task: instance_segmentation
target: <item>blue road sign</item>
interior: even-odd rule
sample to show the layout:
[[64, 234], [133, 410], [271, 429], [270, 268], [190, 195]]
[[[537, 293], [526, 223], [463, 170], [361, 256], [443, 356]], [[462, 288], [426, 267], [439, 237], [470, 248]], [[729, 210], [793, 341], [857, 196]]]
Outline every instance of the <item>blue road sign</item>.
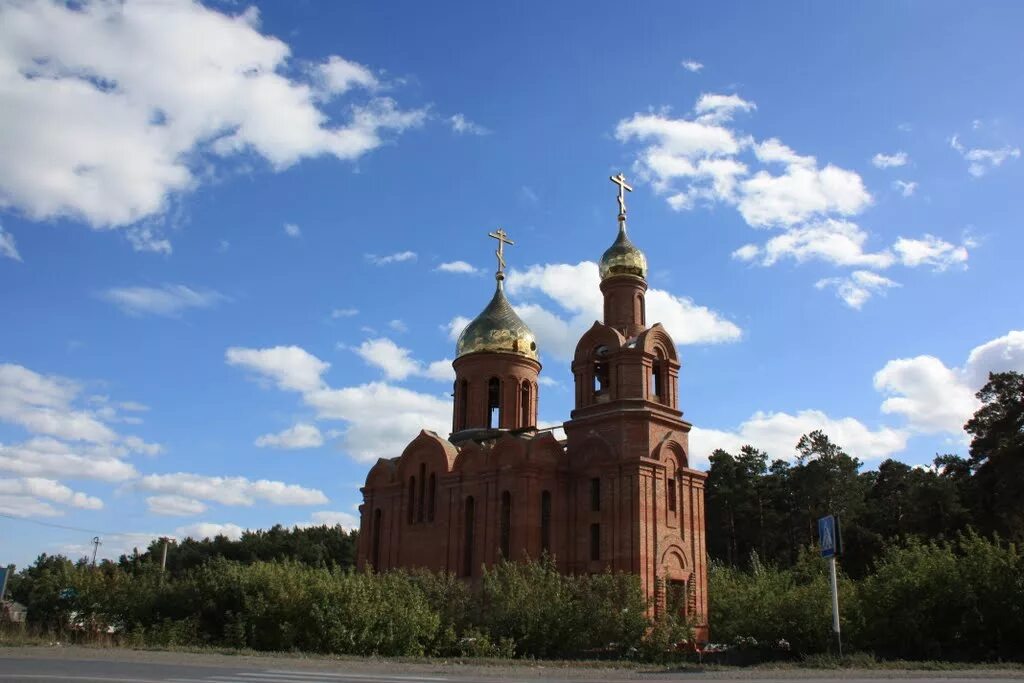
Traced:
[[819, 519], [818, 522], [820, 553], [823, 558], [828, 558], [835, 557], [837, 553], [837, 538], [836, 519], [832, 514]]
[[13, 570], [13, 565], [6, 567], [0, 567], [0, 599], [3, 599], [6, 588], [7, 581], [9, 577]]

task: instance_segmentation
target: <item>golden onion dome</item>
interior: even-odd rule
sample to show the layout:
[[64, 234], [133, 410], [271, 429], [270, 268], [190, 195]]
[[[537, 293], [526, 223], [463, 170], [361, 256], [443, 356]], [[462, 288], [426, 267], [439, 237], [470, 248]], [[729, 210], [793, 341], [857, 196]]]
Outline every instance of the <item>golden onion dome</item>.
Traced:
[[599, 271], [601, 280], [620, 275], [630, 275], [645, 278], [647, 270], [646, 256], [630, 241], [627, 235], [624, 222], [620, 222], [618, 235], [614, 243], [604, 253], [599, 264]]
[[534, 334], [516, 313], [504, 295], [501, 279], [498, 279], [495, 294], [482, 312], [465, 327], [458, 339], [456, 349], [456, 358], [470, 353], [485, 352], [512, 353], [537, 360], [538, 356], [536, 340]]

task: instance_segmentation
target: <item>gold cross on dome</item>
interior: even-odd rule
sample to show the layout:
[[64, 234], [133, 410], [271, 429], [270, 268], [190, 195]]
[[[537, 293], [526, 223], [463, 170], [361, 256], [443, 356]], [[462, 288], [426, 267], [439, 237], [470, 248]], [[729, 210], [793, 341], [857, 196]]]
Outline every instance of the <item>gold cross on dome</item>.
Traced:
[[624, 220], [626, 214], [625, 197], [624, 191], [632, 192], [633, 188], [626, 183], [625, 175], [620, 172], [618, 175], [609, 177], [611, 181], [619, 186], [617, 199], [619, 204], [619, 220]]
[[509, 239], [507, 234], [502, 228], [498, 228], [496, 231], [488, 234], [491, 237], [498, 240], [498, 248], [495, 253], [498, 261], [498, 272], [499, 274], [503, 272], [506, 265], [503, 255], [503, 249], [505, 244], [514, 245], [513, 241]]

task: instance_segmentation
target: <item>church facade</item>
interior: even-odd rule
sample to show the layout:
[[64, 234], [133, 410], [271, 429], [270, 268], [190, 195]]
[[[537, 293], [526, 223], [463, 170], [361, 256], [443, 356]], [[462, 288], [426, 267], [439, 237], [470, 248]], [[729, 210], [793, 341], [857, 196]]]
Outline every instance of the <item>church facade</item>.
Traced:
[[537, 429], [539, 358], [535, 337], [509, 304], [503, 290], [505, 232], [497, 230], [499, 264], [494, 295], [481, 314], [466, 327], [457, 341], [452, 428], [447, 438], [424, 429], [397, 457], [380, 459], [369, 472], [362, 493], [358, 564], [379, 570], [418, 567], [447, 571], [472, 579], [502, 558], [517, 560], [550, 555], [562, 573], [594, 573], [609, 569], [637, 574], [655, 613], [668, 609], [695, 620], [698, 639], [707, 639], [707, 577], [704, 506], [705, 473], [689, 467], [688, 435], [691, 425], [682, 419], [678, 398], [679, 357], [672, 339], [660, 324], [646, 324], [647, 258], [627, 237], [624, 190], [631, 190], [621, 174], [611, 179], [619, 185], [618, 235], [599, 263], [605, 314], [579, 339], [572, 364], [576, 403], [560, 440], [551, 429]]

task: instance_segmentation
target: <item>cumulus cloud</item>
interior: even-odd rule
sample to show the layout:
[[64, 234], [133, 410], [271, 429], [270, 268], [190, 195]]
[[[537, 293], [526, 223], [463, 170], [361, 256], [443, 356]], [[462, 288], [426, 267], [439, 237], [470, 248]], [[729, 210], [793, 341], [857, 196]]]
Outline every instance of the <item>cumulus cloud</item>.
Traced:
[[266, 434], [257, 438], [254, 444], [258, 447], [268, 447], [282, 449], [293, 449], [315, 448], [323, 445], [324, 439], [319, 429], [314, 425], [306, 423], [299, 423], [276, 434]]
[[374, 265], [380, 266], [398, 263], [414, 261], [418, 258], [415, 252], [406, 250], [383, 256], [379, 256], [372, 254], [366, 254], [365, 259], [370, 263]]
[[252, 349], [232, 347], [227, 350], [225, 355], [227, 364], [246, 368], [256, 373], [263, 378], [274, 381], [282, 390], [301, 391], [309, 391], [322, 387], [322, 375], [329, 369], [330, 365], [297, 346], [279, 346], [265, 349]]
[[102, 298], [114, 304], [130, 315], [154, 315], [168, 317], [178, 317], [190, 309], [204, 309], [213, 307], [227, 300], [225, 296], [213, 290], [205, 289], [196, 289], [180, 284], [165, 284], [160, 287], [147, 287], [143, 286], [111, 288], [101, 293]]
[[1002, 147], [993, 149], [979, 148], [969, 148], [960, 141], [958, 136], [954, 135], [950, 140], [950, 146], [962, 156], [968, 163], [968, 172], [975, 177], [981, 177], [991, 170], [1000, 166], [1008, 160], [1014, 160], [1020, 158], [1021, 152], [1019, 148], [1007, 145]]
[[963, 426], [980, 405], [974, 394], [986, 383], [989, 372], [1024, 371], [1024, 330], [1016, 330], [971, 349], [963, 366], [950, 368], [934, 356], [927, 355], [891, 360], [874, 375], [874, 388], [888, 396], [880, 407], [884, 413], [903, 416], [912, 430], [924, 433], [945, 433], [964, 438]]
[[301, 230], [299, 226], [293, 223], [286, 223], [283, 227], [285, 234], [289, 237], [293, 238], [297, 238], [301, 237]]
[[179, 527], [174, 531], [179, 538], [191, 538], [197, 540], [211, 539], [220, 536], [236, 541], [240, 539], [245, 530], [241, 527], [232, 523], [222, 523], [201, 522], [193, 524]]
[[355, 349], [356, 353], [368, 363], [382, 370], [388, 379], [401, 380], [418, 371], [420, 367], [419, 363], [412, 358], [410, 350], [400, 347], [391, 340], [386, 338], [379, 338], [365, 341]]
[[882, 153], [876, 153], [872, 159], [872, 163], [875, 167], [883, 169], [905, 166], [909, 159], [907, 154], [902, 150], [890, 155]]
[[152, 474], [141, 477], [135, 485], [140, 490], [200, 500], [211, 501], [225, 505], [240, 506], [250, 506], [259, 501], [277, 505], [312, 505], [326, 503], [328, 499], [322, 491], [277, 481], [263, 480], [252, 481], [244, 477], [221, 477], [180, 472], [169, 474]]
[[347, 160], [356, 159], [384, 143], [387, 137], [424, 123], [426, 110], [403, 110], [390, 98], [374, 96], [351, 102], [344, 120], [334, 120], [319, 104], [359, 85], [372, 87], [374, 78], [339, 57], [329, 57], [320, 68], [294, 75], [289, 46], [280, 39], [260, 33], [256, 8], [231, 16], [190, 0], [105, 2], [88, 1], [69, 5], [47, 2], [6, 4], [0, 24], [0, 80], [3, 96], [0, 142], [0, 206], [16, 208], [36, 221], [70, 215], [98, 228], [122, 226], [164, 213], [172, 197], [193, 189], [201, 182], [196, 169], [212, 157], [224, 158], [245, 152], [260, 156], [278, 171], [307, 158], [328, 155]]
[[917, 189], [918, 185], [917, 181], [911, 181], [895, 180], [893, 183], [893, 187], [899, 191], [903, 197], [909, 197], [913, 196]]
[[723, 122], [730, 121], [736, 113], [748, 112], [756, 109], [756, 105], [743, 99], [735, 94], [727, 95], [708, 93], [704, 93], [699, 98], [695, 106], [695, 113], [699, 116], [698, 120], [713, 122]]
[[722, 430], [694, 427], [690, 434], [692, 466], [707, 468], [709, 456], [717, 447], [735, 453], [744, 445], [749, 444], [766, 451], [771, 459], [793, 460], [796, 453], [796, 445], [802, 435], [820, 429], [850, 454], [863, 460], [880, 460], [904, 449], [909, 435], [908, 431], [883, 427], [874, 430], [854, 418], [833, 418], [818, 410], [803, 410], [793, 414], [782, 412], [757, 412], [733, 430]]
[[897, 282], [871, 271], [859, 270], [851, 272], [849, 276], [819, 279], [814, 286], [819, 289], [833, 288], [840, 299], [849, 307], [858, 310], [875, 294], [884, 294], [888, 289], [900, 286]]
[[9, 232], [5, 231], [0, 225], [0, 256], [21, 262], [22, 259], [17, 249], [13, 235]]
[[[536, 335], [541, 353], [564, 360], [571, 357], [579, 338], [595, 321], [603, 318], [603, 298], [599, 288], [599, 276], [597, 264], [588, 260], [575, 264], [557, 264], [535, 265], [523, 270], [514, 269], [508, 272], [506, 288], [510, 296], [516, 299], [515, 309]], [[666, 291], [652, 288], [646, 294], [648, 321], [662, 323], [678, 344], [701, 344], [737, 341], [742, 335], [740, 328], [714, 311], [687, 298], [674, 295]], [[466, 325], [460, 320], [453, 320], [449, 327], [456, 337]], [[562, 313], [554, 312], [536, 301], [537, 296], [562, 309]]]
[[696, 73], [700, 71], [704, 68], [704, 65], [698, 61], [692, 59], [688, 59], [681, 62], [681, 66], [688, 71], [692, 73]]
[[930, 234], [925, 234], [922, 239], [912, 239], [900, 237], [896, 242], [893, 247], [903, 264], [910, 267], [927, 266], [931, 267], [934, 271], [941, 272], [953, 266], [965, 266], [968, 259], [968, 247], [974, 244], [969, 240], [960, 245], [955, 245]]
[[[299, 392], [305, 405], [314, 409], [318, 420], [344, 422], [346, 426], [340, 433], [340, 446], [354, 459], [366, 462], [381, 457], [393, 457], [423, 428], [445, 433], [450, 425], [451, 405], [449, 400], [435, 395], [421, 393], [379, 382], [341, 388], [331, 388], [321, 378], [328, 365], [298, 347], [278, 347], [274, 349], [229, 349], [227, 356], [229, 364], [238, 365], [254, 370], [261, 376], [275, 382], [280, 389]], [[387, 344], [369, 345], [364, 351], [369, 362], [384, 363], [388, 353], [397, 353], [399, 357], [407, 356], [409, 352], [387, 340]], [[439, 362], [425, 366], [414, 360], [416, 374], [435, 379], [444, 379]]]
[[762, 266], [770, 266], [785, 258], [790, 258], [799, 263], [814, 259], [828, 262], [840, 266], [853, 266], [885, 268], [891, 265], [895, 259], [889, 251], [865, 252], [864, 247], [869, 235], [856, 224], [845, 220], [828, 219], [807, 224], [780, 234], [768, 240], [762, 248], [750, 243], [733, 252], [733, 257], [747, 261], [757, 260]]
[[33, 477], [26, 477], [18, 479], [0, 479], [0, 496], [11, 498], [19, 497], [24, 498], [39, 499], [81, 509], [95, 510], [103, 508], [103, 503], [99, 498], [75, 491], [53, 479]]
[[449, 118], [448, 122], [454, 132], [459, 134], [482, 135], [488, 135], [491, 131], [484, 127], [467, 119], [464, 114], [458, 113]]
[[22, 443], [6, 445], [0, 443], [0, 471], [8, 471], [22, 476], [49, 477], [60, 477], [74, 479], [92, 479], [111, 482], [125, 481], [137, 477], [138, 473], [134, 466], [115, 455], [109, 453], [108, 449], [99, 449], [69, 444], [50, 438], [34, 438]]
[[347, 531], [359, 528], [359, 520], [357, 516], [349, 512], [341, 511], [319, 511], [312, 513], [310, 522], [302, 523], [298, 525], [303, 527], [327, 525], [328, 526], [340, 526]]
[[458, 260], [457, 261], [442, 263], [435, 269], [442, 272], [464, 274], [476, 274], [480, 272], [480, 269], [464, 261]]
[[149, 513], [165, 516], [191, 516], [201, 514], [207, 510], [207, 505], [201, 501], [196, 499], [178, 495], [162, 495], [158, 496], [150, 496], [145, 499]]

